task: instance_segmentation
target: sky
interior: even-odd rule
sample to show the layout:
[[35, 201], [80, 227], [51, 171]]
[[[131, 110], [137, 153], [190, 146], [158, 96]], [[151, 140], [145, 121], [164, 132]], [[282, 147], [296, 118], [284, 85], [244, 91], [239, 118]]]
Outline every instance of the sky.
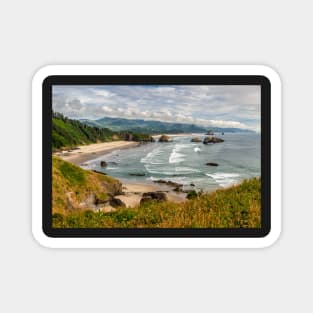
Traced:
[[208, 127], [226, 127], [247, 129], [260, 132], [261, 87], [254, 85], [157, 85], [108, 85], [94, 86], [88, 85], [77, 86], [53, 86], [53, 110], [62, 113], [69, 118], [78, 119], [82, 118], [97, 119], [104, 117], [116, 117], [133, 119], [156, 120], [166, 122], [175, 122], [193, 124]]

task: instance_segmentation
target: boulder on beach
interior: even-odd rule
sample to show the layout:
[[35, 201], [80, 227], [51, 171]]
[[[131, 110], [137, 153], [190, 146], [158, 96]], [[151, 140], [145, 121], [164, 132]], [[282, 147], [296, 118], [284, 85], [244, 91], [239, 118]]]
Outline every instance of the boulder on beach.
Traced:
[[101, 167], [105, 167], [109, 164], [107, 162], [102, 160], [101, 162], [100, 160], [100, 165]]
[[194, 137], [196, 138], [192, 138], [191, 141], [192, 142], [202, 142], [202, 140], [198, 137]]
[[174, 188], [173, 191], [178, 192], [182, 192], [183, 191], [182, 186], [178, 186]]
[[218, 166], [218, 163], [211, 162], [207, 162], [209, 163], [206, 163], [206, 165], [211, 166]]
[[165, 201], [167, 200], [167, 196], [164, 192], [160, 192], [159, 191], [155, 192], [149, 192], [143, 193], [142, 198], [140, 202], [140, 204], [142, 204], [151, 201], [155, 201], [159, 202], [161, 201]]
[[214, 135], [214, 134], [213, 130], [208, 130], [207, 134], [205, 135]]
[[183, 184], [180, 184], [172, 181], [168, 181], [160, 179], [161, 180], [155, 180], [153, 181], [154, 183], [165, 184], [169, 186], [176, 188], [174, 189], [178, 188], [182, 188], [183, 186]]
[[161, 142], [170, 142], [173, 140], [169, 137], [171, 136], [164, 135], [161, 135], [161, 136], [158, 141]]
[[110, 206], [114, 207], [115, 208], [119, 208], [123, 207], [125, 208], [126, 206], [124, 202], [118, 198], [112, 198], [109, 202]]
[[188, 191], [186, 198], [190, 200], [193, 199], [197, 198], [198, 196], [198, 195], [197, 191], [193, 190], [189, 190], [191, 191]]
[[220, 138], [216, 137], [207, 137], [203, 140], [203, 144], [215, 143], [219, 143], [224, 142], [224, 140]]

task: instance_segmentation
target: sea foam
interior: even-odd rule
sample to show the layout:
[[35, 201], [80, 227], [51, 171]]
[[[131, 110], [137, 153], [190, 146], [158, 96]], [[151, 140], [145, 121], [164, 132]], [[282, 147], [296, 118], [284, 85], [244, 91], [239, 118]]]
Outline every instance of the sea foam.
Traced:
[[169, 160], [168, 160], [170, 164], [177, 163], [179, 163], [185, 160], [185, 157], [186, 155], [179, 152], [183, 149], [189, 147], [189, 145], [183, 144], [176, 144], [173, 149], [169, 157]]
[[210, 174], [205, 174], [205, 175], [214, 179], [219, 185], [223, 187], [227, 187], [232, 185], [238, 182], [241, 175], [236, 173], [228, 173], [216, 172], [218, 173]]

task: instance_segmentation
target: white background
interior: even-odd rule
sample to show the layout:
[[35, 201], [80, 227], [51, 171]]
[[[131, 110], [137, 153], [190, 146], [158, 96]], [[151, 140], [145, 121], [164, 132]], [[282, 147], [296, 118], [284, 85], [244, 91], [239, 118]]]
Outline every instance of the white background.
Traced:
[[[2, 1], [0, 7], [0, 61], [1, 119], [0, 128], [1, 144], [0, 165], [1, 205], [0, 312], [189, 312], [239, 312], [312, 311], [312, 252], [311, 233], [313, 216], [311, 179], [312, 171], [311, 109], [312, 59], [311, 31], [313, 27], [311, 1], [168, 1], [54, 1]], [[266, 64], [277, 70], [283, 82], [283, 165], [284, 175], [283, 194], [283, 230], [280, 240], [271, 248], [255, 250], [53, 250], [41, 247], [31, 238], [31, 79], [37, 69], [48, 64], [150, 64]]]

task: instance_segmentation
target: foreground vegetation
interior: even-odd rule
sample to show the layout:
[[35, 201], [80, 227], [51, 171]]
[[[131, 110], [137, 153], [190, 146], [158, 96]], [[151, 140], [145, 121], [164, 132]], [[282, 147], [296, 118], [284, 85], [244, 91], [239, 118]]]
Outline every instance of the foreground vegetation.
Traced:
[[209, 194], [202, 194], [180, 204], [168, 202], [149, 202], [132, 209], [120, 209], [115, 212], [106, 213], [102, 212], [95, 212], [91, 210], [71, 212], [66, 214], [57, 213], [53, 214], [53, 227], [60, 228], [257, 228], [261, 227], [261, 183], [259, 177], [244, 181], [242, 184], [223, 190], [219, 190]]
[[53, 212], [64, 214], [68, 213], [70, 211], [75, 211], [89, 207], [90, 207], [96, 202], [106, 201], [113, 194], [121, 192], [122, 186], [118, 180], [106, 175], [101, 174], [91, 171], [86, 171], [75, 165], [54, 156], [52, 158], [52, 202]]

